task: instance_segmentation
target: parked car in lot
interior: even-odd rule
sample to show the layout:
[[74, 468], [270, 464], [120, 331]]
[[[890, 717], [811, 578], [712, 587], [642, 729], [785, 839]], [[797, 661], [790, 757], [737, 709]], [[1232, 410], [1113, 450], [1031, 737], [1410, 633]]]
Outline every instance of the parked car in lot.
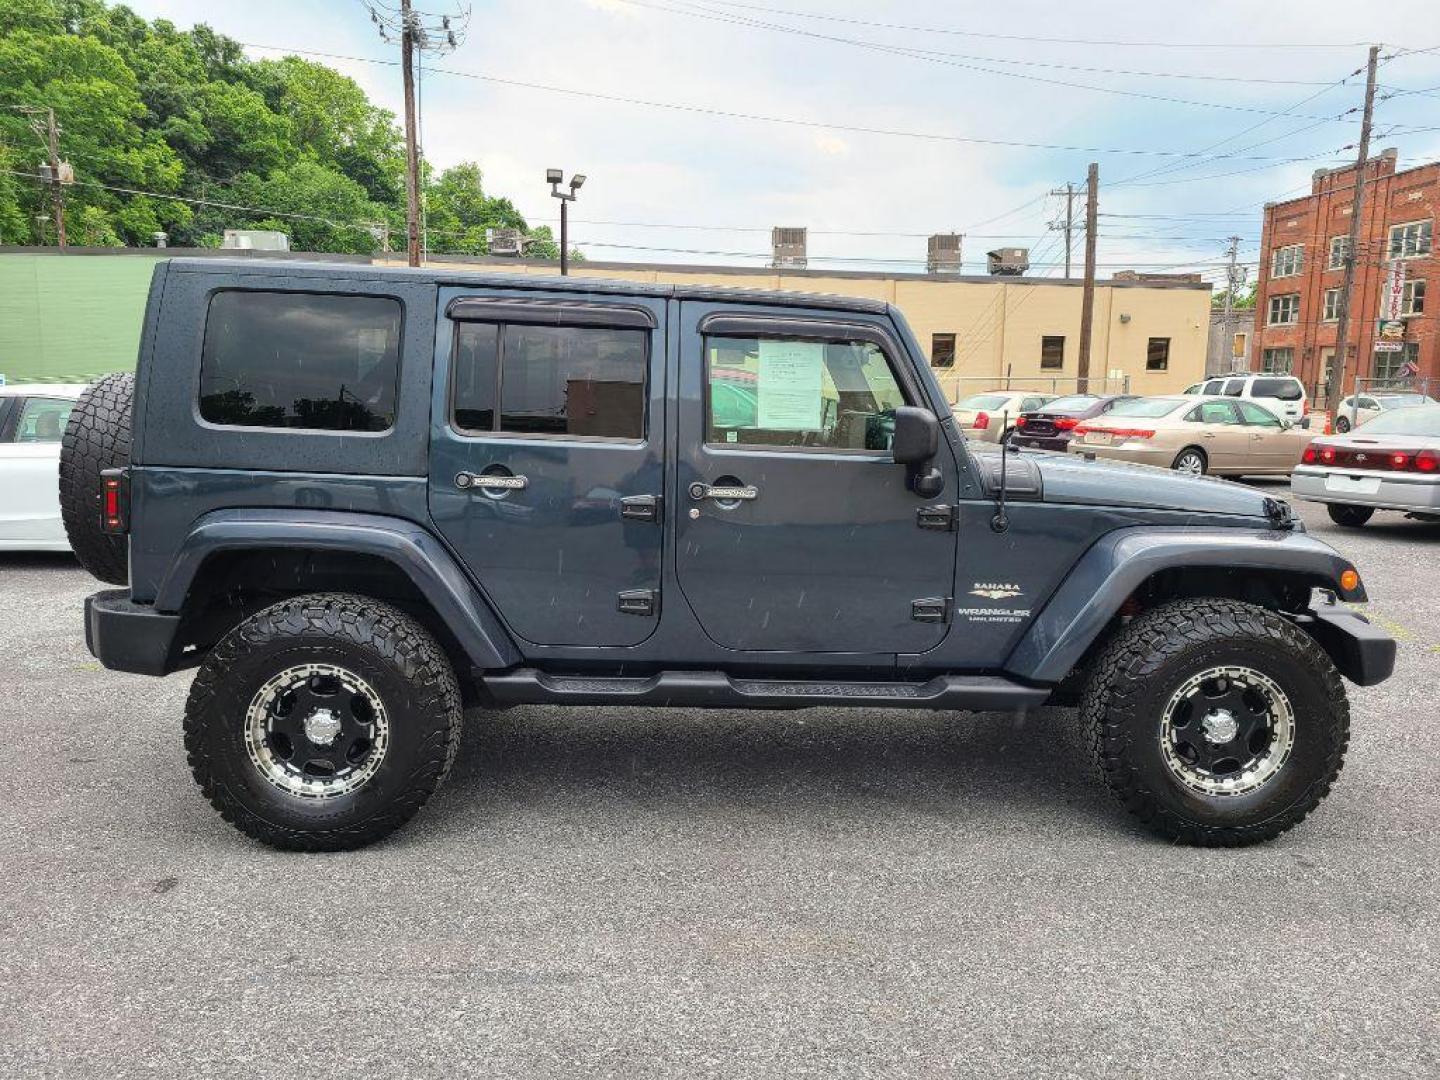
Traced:
[[1036, 411], [1023, 413], [1016, 423], [1016, 430], [1010, 442], [1023, 447], [1056, 451], [1066, 451], [1073, 436], [1074, 429], [1082, 422], [1108, 413], [1117, 403], [1135, 399], [1135, 395], [1098, 395], [1078, 394], [1058, 398], [1047, 403]]
[[949, 404], [899, 311], [880, 300], [582, 279], [249, 260], [175, 260], [156, 263], [135, 375], [112, 375], [84, 391], [70, 418], [60, 468], [62, 510], [77, 558], [96, 576], [120, 586], [86, 599], [85, 642], [106, 668], [158, 676], [196, 666], [183, 714], [184, 747], [198, 787], [227, 822], [277, 848], [353, 849], [393, 832], [422, 807], [455, 762], [465, 705], [686, 706], [763, 709], [850, 706], [1020, 713], [1074, 703], [1104, 780], [1129, 810], [1170, 841], [1228, 847], [1274, 838], [1313, 811], [1338, 776], [1350, 722], [1341, 675], [1366, 686], [1390, 676], [1396, 643], [1344, 605], [1366, 599], [1356, 567], [1296, 524], [1289, 504], [1256, 490], [1049, 453], [978, 453], [943, 416]]
[[1235, 375], [1215, 377], [1187, 387], [1183, 394], [1194, 396], [1224, 396], [1253, 401], [1261, 405], [1282, 419], [1297, 423], [1308, 414], [1308, 398], [1302, 382], [1292, 375], [1257, 373], [1240, 373]]
[[1022, 413], [1038, 409], [1054, 399], [1056, 395], [999, 390], [971, 396], [956, 404], [952, 409], [957, 424], [969, 440], [996, 443], [1007, 433], [1014, 429]]
[[1440, 403], [1386, 410], [1357, 431], [1317, 439], [1307, 447], [1291, 481], [1294, 496], [1326, 505], [1330, 517], [1338, 524], [1357, 527], [1365, 524], [1377, 509], [1396, 510], [1423, 521], [1440, 521]]
[[1293, 471], [1313, 434], [1307, 429], [1284, 420], [1252, 401], [1188, 396], [1138, 398], [1115, 405], [1105, 417], [1083, 422], [1074, 429], [1069, 449], [1111, 459], [1158, 466], [1192, 474], [1251, 475], [1287, 475]]
[[1394, 409], [1414, 406], [1440, 404], [1424, 394], [1399, 392], [1353, 395], [1342, 399], [1337, 409], [1334, 425], [1335, 432], [1343, 434], [1372, 420], [1383, 412]]
[[58, 471], [62, 439], [71, 409], [85, 386], [66, 384], [21, 384], [0, 387], [0, 550], [69, 551], [58, 498]]

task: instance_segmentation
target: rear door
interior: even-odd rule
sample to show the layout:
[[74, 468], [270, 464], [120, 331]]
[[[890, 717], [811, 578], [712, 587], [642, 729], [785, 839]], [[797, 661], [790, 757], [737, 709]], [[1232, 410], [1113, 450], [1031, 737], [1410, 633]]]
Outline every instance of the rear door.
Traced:
[[745, 652], [780, 651], [871, 654], [926, 651], [942, 641], [949, 628], [957, 534], [946, 527], [926, 528], [918, 511], [931, 503], [954, 502], [958, 467], [945, 440], [934, 463], [945, 478], [944, 493], [929, 501], [916, 496], [906, 486], [906, 469], [890, 460], [895, 406], [916, 403], [930, 407], [897, 340], [880, 320], [825, 317], [784, 309], [737, 309], [687, 301], [680, 307], [680, 381], [675, 482], [677, 575], [685, 600], [708, 636], [722, 647]]
[[430, 511], [438, 529], [471, 570], [498, 613], [519, 638], [542, 645], [629, 646], [650, 637], [658, 622], [663, 527], [666, 305], [662, 299], [513, 293], [440, 290], [429, 484]]

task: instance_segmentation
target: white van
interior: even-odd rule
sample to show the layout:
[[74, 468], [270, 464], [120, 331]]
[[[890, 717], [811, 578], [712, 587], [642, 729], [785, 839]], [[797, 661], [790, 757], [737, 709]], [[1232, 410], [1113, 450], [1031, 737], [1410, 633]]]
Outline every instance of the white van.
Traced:
[[1301, 381], [1292, 375], [1259, 373], [1239, 373], [1234, 375], [1214, 377], [1186, 388], [1184, 393], [1188, 395], [1225, 396], [1255, 401], [1280, 417], [1293, 423], [1299, 423], [1309, 412], [1308, 397]]

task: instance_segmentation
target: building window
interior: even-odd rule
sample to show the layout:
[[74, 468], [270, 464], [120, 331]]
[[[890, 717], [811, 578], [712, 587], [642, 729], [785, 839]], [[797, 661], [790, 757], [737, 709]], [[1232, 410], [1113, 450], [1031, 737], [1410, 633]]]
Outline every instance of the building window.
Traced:
[[1403, 389], [1418, 365], [1419, 342], [1405, 342], [1401, 351], [1388, 352], [1375, 352], [1374, 357], [1374, 380], [1371, 384], [1371, 389], [1378, 392], [1387, 389]]
[[1281, 348], [1266, 348], [1262, 350], [1262, 363], [1261, 370], [1267, 373], [1288, 374], [1293, 371], [1294, 353], [1293, 348], [1285, 347]]
[[1342, 290], [1338, 288], [1325, 289], [1322, 319], [1327, 322], [1338, 321], [1340, 312], [1340, 299]]
[[1294, 244], [1275, 249], [1272, 256], [1272, 265], [1271, 276], [1275, 278], [1295, 276], [1301, 273], [1303, 262], [1303, 244]]
[[1419, 221], [1392, 226], [1389, 231], [1388, 258], [1411, 258], [1430, 254], [1432, 245], [1432, 221]]
[[1292, 325], [1298, 321], [1299, 307], [1299, 294], [1284, 294], [1271, 297], [1269, 301], [1268, 316], [1268, 325], [1274, 326], [1285, 325]]
[[1041, 370], [1059, 370], [1063, 368], [1065, 338], [1061, 336], [1042, 336], [1040, 366]]
[[1426, 284], [1425, 280], [1411, 280], [1404, 283], [1401, 307], [1401, 316], [1407, 316], [1421, 315], [1424, 311]]
[[1171, 338], [1150, 337], [1148, 341], [1146, 363], [1146, 370], [1151, 372], [1168, 370]]
[[230, 290], [216, 293], [210, 301], [201, 358], [199, 407], [202, 419], [218, 425], [340, 431], [381, 432], [391, 428], [395, 419], [402, 324], [401, 302], [389, 297], [291, 292]]
[[642, 330], [496, 324], [461, 322], [456, 335], [452, 414], [455, 428], [470, 433], [504, 432], [529, 435], [555, 435], [635, 440], [644, 438], [646, 369], [648, 365], [648, 333]]
[[1244, 332], [1238, 332], [1233, 335], [1232, 348], [1232, 357], [1239, 359], [1246, 357], [1248, 353], [1248, 333]]
[[1343, 269], [1349, 246], [1349, 236], [1337, 236], [1330, 239], [1327, 266], [1328, 270]]
[[931, 366], [938, 368], [953, 368], [956, 354], [956, 335], [952, 333], [934, 333], [932, 337]]

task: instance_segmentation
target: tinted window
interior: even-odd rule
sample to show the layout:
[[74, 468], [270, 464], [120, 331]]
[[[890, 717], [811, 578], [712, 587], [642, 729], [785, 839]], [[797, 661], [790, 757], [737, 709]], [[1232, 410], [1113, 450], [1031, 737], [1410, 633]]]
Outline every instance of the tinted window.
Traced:
[[972, 396], [958, 403], [955, 408], [974, 410], [997, 410], [1005, 406], [1010, 399], [1008, 395], [1002, 394], [986, 394]]
[[1223, 391], [1224, 395], [1232, 397], [1240, 397], [1243, 393], [1245, 385], [1245, 380], [1241, 379], [1227, 381]]
[[32, 397], [25, 400], [14, 432], [14, 441], [22, 443], [55, 443], [61, 441], [69, 415], [74, 405], [73, 400]]
[[228, 290], [213, 297], [206, 324], [200, 379], [200, 409], [202, 418], [215, 424], [351, 431], [383, 431], [394, 425], [402, 317], [400, 303], [393, 298]]
[[1148, 339], [1147, 351], [1146, 370], [1151, 371], [1167, 371], [1170, 351], [1170, 338], [1153, 337]]
[[1243, 424], [1271, 427], [1281, 427], [1281, 420], [1261, 406], [1249, 401], [1241, 401], [1236, 403], [1241, 412]]
[[1042, 340], [1040, 366], [1042, 370], [1053, 370], [1063, 368], [1065, 338], [1061, 336], [1043, 336]]
[[1046, 404], [1046, 398], [1037, 396], [1023, 399], [1020, 405], [1020, 411], [1034, 411], [1042, 409]]
[[648, 358], [648, 333], [642, 330], [495, 324], [464, 322], [457, 330], [453, 391], [453, 421], [462, 430], [635, 439], [644, 438], [645, 381]]
[[874, 344], [858, 341], [715, 337], [706, 339], [708, 394], [707, 439], [708, 443], [885, 451], [892, 443], [895, 408], [905, 401], [883, 352]]
[[1058, 413], [1078, 413], [1088, 409], [1100, 400], [1099, 396], [1087, 395], [1069, 395], [1052, 400], [1045, 406], [1044, 411]]
[[938, 368], [949, 368], [954, 366], [956, 350], [956, 335], [952, 333], [934, 333], [932, 339], [931, 365]]
[[1273, 398], [1284, 401], [1300, 401], [1304, 393], [1301, 384], [1295, 379], [1276, 379], [1258, 378], [1253, 381], [1250, 396]]
[[1234, 424], [1236, 420], [1233, 410], [1228, 402], [1220, 401], [1211, 401], [1203, 403], [1186, 418], [1197, 422], [1209, 424]]

